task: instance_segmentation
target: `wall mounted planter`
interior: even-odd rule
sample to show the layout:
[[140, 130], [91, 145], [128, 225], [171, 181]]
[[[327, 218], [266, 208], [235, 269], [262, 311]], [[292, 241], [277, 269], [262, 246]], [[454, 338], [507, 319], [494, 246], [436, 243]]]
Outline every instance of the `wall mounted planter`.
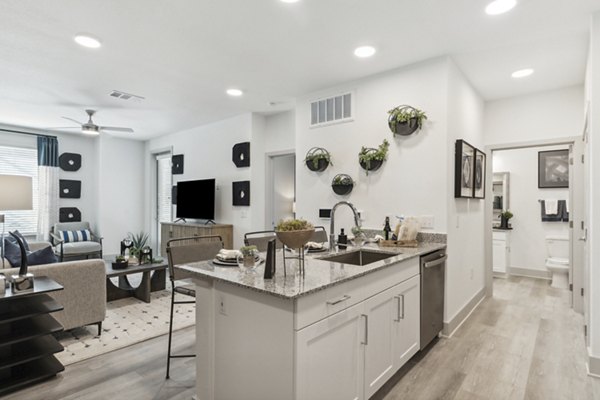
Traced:
[[312, 147], [307, 153], [305, 157], [305, 163], [309, 170], [316, 172], [320, 172], [325, 171], [330, 164], [332, 165], [330, 153], [326, 149], [317, 147]]
[[370, 171], [375, 171], [379, 169], [387, 158], [389, 147], [389, 142], [385, 138], [380, 146], [379, 144], [378, 148], [367, 148], [363, 146], [358, 154], [359, 158], [359, 163], [366, 172], [367, 176]]
[[349, 175], [343, 174], [338, 174], [333, 178], [331, 186], [335, 194], [342, 195], [347, 195], [351, 193], [353, 189], [354, 183], [352, 179]]
[[412, 134], [416, 131], [421, 128], [423, 121], [428, 118], [423, 111], [407, 105], [401, 105], [389, 111], [388, 124], [391, 131], [395, 134], [403, 136], [407, 136]]

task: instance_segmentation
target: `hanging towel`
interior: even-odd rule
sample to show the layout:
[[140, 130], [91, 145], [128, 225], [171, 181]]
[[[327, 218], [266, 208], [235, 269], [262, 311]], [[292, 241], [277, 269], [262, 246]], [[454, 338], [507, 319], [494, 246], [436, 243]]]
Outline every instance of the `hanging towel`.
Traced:
[[559, 200], [558, 202], [559, 216], [560, 216], [562, 221], [564, 222], [568, 222], [569, 220], [569, 215], [568, 204], [567, 200]]
[[558, 209], [558, 200], [554, 199], [546, 199], [545, 202], [545, 209], [546, 215], [550, 216], [553, 215], [557, 215], [559, 214]]
[[542, 222], [558, 222], [562, 220], [562, 215], [558, 215], [558, 204], [557, 206], [557, 210], [555, 214], [551, 215], [547, 213], [546, 208], [546, 203], [545, 199], [540, 201], [541, 207], [541, 218]]

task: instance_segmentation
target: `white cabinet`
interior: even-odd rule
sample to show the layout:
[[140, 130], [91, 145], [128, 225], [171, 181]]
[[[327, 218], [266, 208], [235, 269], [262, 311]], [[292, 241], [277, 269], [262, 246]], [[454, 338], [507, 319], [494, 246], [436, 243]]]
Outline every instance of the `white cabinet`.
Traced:
[[297, 386], [296, 400], [356, 400], [363, 399], [363, 373], [364, 367], [363, 344], [366, 338], [366, 319], [363, 313], [363, 307], [361, 303], [336, 314], [298, 331], [296, 337], [297, 353], [296, 388]]
[[493, 272], [503, 274], [507, 273], [510, 265], [510, 235], [509, 231], [503, 231], [493, 230]]
[[297, 363], [296, 376], [297, 400], [327, 400], [368, 399], [388, 381], [419, 349], [420, 309], [420, 274], [370, 297], [363, 301], [296, 332], [296, 346]]
[[395, 333], [396, 316], [400, 314], [399, 308], [399, 304], [396, 300], [397, 286], [395, 286], [364, 301], [364, 317], [366, 318], [365, 365], [364, 371], [365, 389], [365, 399], [370, 398], [395, 372], [395, 351], [397, 346]]
[[398, 285], [395, 289], [395, 297], [398, 302], [398, 313], [394, 327], [395, 331], [395, 340], [396, 348], [394, 352], [395, 357], [394, 364], [399, 367], [403, 365], [415, 354], [419, 351], [420, 345], [420, 274]]

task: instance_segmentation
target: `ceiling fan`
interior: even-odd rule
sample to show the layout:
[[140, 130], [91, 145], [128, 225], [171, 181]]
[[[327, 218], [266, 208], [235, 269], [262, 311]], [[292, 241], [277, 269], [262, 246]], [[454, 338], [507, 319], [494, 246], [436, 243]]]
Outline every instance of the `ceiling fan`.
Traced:
[[55, 130], [64, 129], [81, 129], [81, 132], [85, 134], [97, 135], [101, 132], [108, 131], [133, 133], [135, 131], [131, 128], [121, 127], [104, 126], [100, 126], [95, 124], [92, 119], [93, 116], [96, 112], [96, 110], [86, 109], [85, 111], [88, 116], [88, 120], [85, 124], [74, 119], [67, 117], [61, 117], [63, 118], [76, 123], [80, 126], [78, 127], [69, 127], [51, 128]]

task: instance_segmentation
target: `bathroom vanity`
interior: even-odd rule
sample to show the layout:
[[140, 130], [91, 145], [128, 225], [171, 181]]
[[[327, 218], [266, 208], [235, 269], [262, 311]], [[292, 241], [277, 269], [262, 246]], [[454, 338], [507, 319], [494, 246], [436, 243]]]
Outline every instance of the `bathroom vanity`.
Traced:
[[272, 280], [263, 280], [263, 266], [252, 273], [244, 273], [236, 268], [216, 266], [209, 262], [190, 264], [179, 268], [192, 273], [196, 284], [197, 396], [198, 400], [217, 399], [303, 400], [334, 399], [368, 399], [403, 365], [419, 350], [420, 314], [420, 281], [419, 256], [444, 248], [446, 244], [424, 243], [417, 248], [385, 249], [374, 248], [357, 255], [353, 249], [333, 254], [323, 253], [305, 257], [305, 276], [300, 276], [295, 266], [288, 265], [287, 276], [283, 275], [283, 263], [278, 259], [276, 277]]

